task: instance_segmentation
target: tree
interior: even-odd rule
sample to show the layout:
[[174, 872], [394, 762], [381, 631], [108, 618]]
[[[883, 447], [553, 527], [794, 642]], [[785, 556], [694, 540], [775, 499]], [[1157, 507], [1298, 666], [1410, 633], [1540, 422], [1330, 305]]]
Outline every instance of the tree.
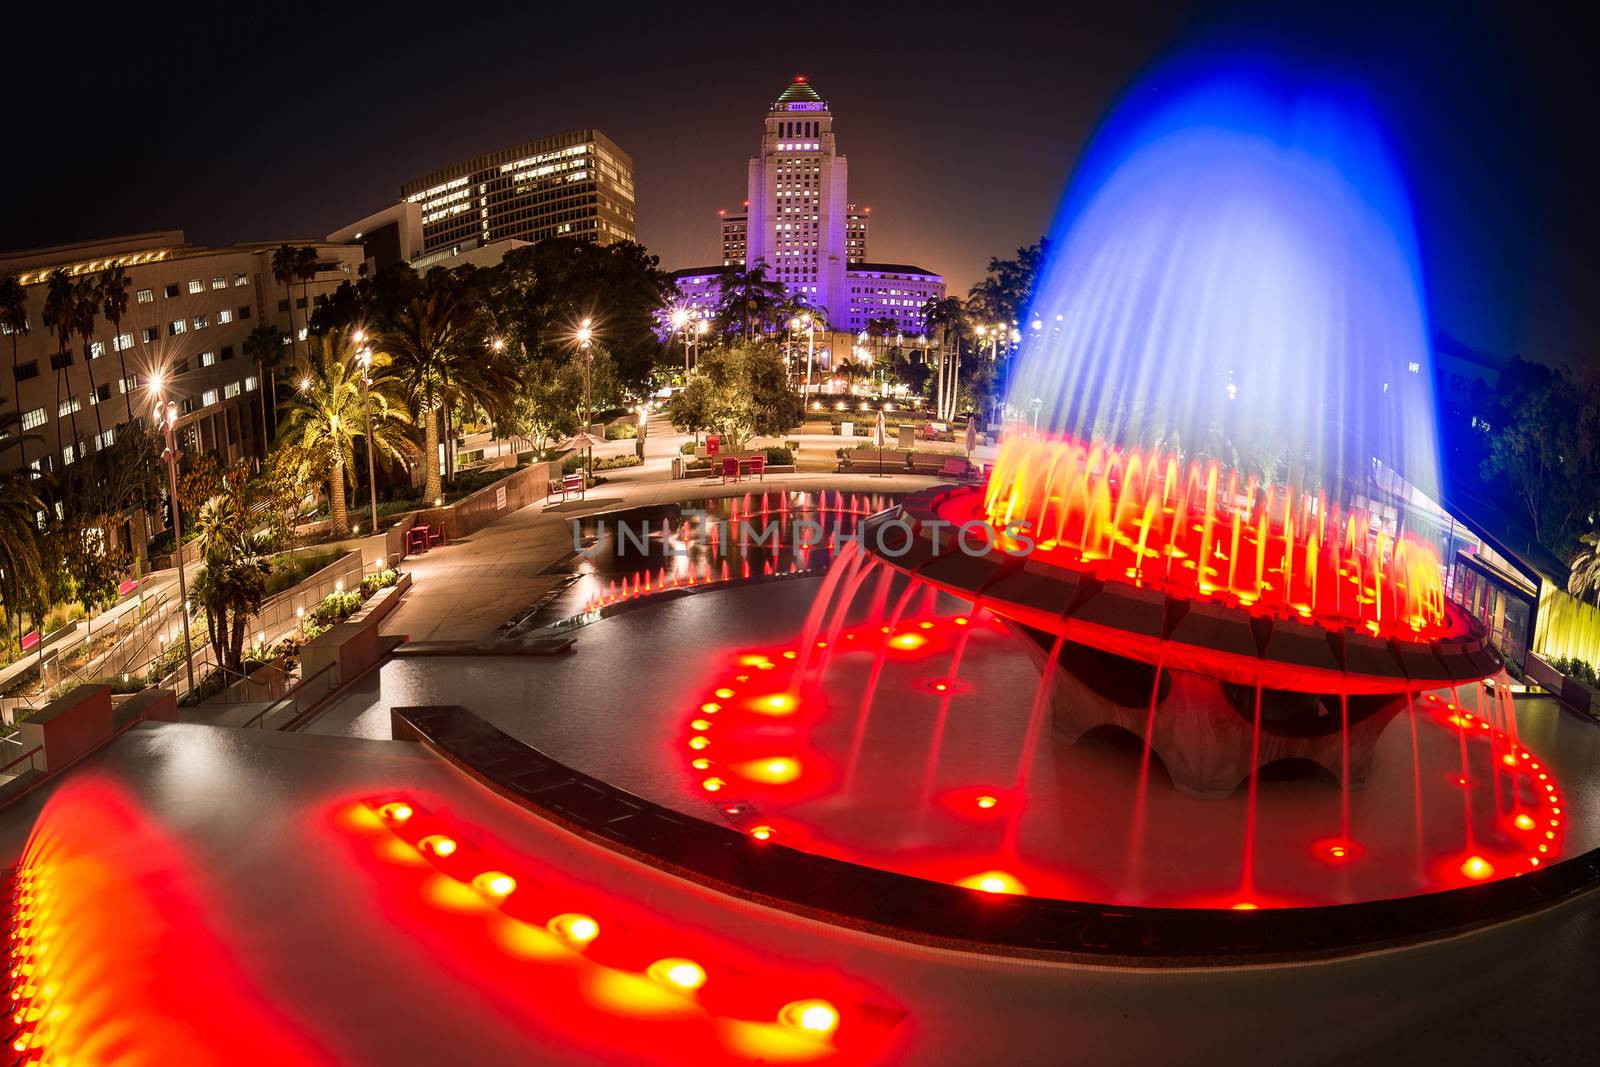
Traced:
[[443, 409], [463, 404], [480, 406], [492, 412], [505, 409], [513, 390], [513, 379], [505, 369], [503, 356], [487, 342], [483, 318], [458, 285], [442, 274], [429, 273], [423, 294], [398, 311], [393, 328], [379, 336], [378, 344], [387, 356], [411, 414], [424, 430], [425, 500], [435, 500], [442, 495], [439, 449], [440, 438], [439, 421]]
[[94, 410], [97, 433], [97, 450], [105, 447], [103, 421], [100, 410], [101, 405], [94, 373], [95, 358], [92, 350], [96, 318], [100, 308], [98, 300], [99, 290], [93, 279], [85, 277], [78, 280], [74, 286], [76, 301], [73, 316], [74, 331], [83, 342], [86, 369], [90, 386], [89, 401]]
[[793, 428], [803, 417], [804, 403], [799, 393], [791, 387], [782, 355], [775, 345], [757, 342], [708, 350], [689, 378], [687, 386], [669, 402], [668, 413], [677, 427], [717, 431], [727, 437], [730, 450], [739, 450], [749, 436], [779, 435]]
[[193, 607], [204, 613], [207, 636], [217, 663], [234, 673], [241, 672], [244, 640], [248, 618], [258, 612], [265, 597], [271, 569], [266, 556], [272, 547], [270, 535], [252, 531], [251, 515], [239, 493], [232, 491], [213, 496], [202, 506], [195, 519], [196, 534], [205, 566], [190, 584], [189, 601]]
[[[354, 468], [353, 441], [366, 433], [360, 369], [351, 335], [344, 331], [333, 331], [321, 337], [308, 338], [308, 357], [297, 389], [284, 404], [286, 412], [281, 442], [304, 450], [307, 465], [320, 477], [327, 478], [333, 531], [339, 537], [350, 532], [344, 491]], [[395, 398], [399, 385], [388, 372], [388, 357], [381, 352], [375, 356], [369, 374], [373, 442], [379, 453], [399, 459], [415, 451], [406, 431], [412, 421]]]
[[127, 416], [130, 420], [133, 416], [133, 391], [127, 387], [128, 375], [126, 364], [126, 349], [122, 343], [120, 326], [129, 306], [130, 283], [122, 266], [118, 265], [102, 273], [98, 284], [97, 295], [101, 313], [110, 325], [112, 332], [112, 346], [117, 352], [120, 377], [119, 385], [126, 400]]
[[[17, 384], [15, 374], [17, 366], [20, 337], [25, 336], [31, 331], [28, 318], [26, 291], [15, 276], [8, 276], [0, 281], [0, 324], [11, 337], [13, 352], [13, 370], [14, 402], [20, 407], [20, 388]], [[24, 453], [24, 466], [26, 458]]]
[[[69, 350], [70, 341], [76, 330], [77, 317], [80, 312], [77, 286], [64, 269], [57, 269], [50, 275], [43, 310], [43, 319], [46, 327], [54, 331], [58, 344], [58, 352], [53, 364], [56, 387], [56, 401], [58, 416], [61, 406], [61, 384], [64, 371], [71, 361]], [[71, 409], [72, 447], [76, 450], [79, 439], [76, 423], [76, 408]]]
[[1579, 537], [1580, 547], [1571, 561], [1567, 591], [1576, 598], [1600, 601], [1600, 532], [1589, 532]]
[[[310, 249], [285, 243], [273, 252], [271, 267], [274, 279], [284, 285], [287, 305], [289, 310], [290, 331], [296, 359], [300, 358], [301, 352], [297, 341], [298, 333], [295, 328], [292, 289], [293, 282], [301, 281], [308, 256], [311, 261], [314, 276], [315, 253]], [[309, 304], [306, 310], [308, 332], [309, 330]]]
[[736, 326], [741, 337], [747, 341], [751, 340], [775, 319], [786, 292], [782, 284], [767, 277], [765, 264], [758, 263], [748, 268], [735, 264], [724, 267], [719, 277], [719, 302], [714, 317], [714, 325], [719, 335], [725, 337], [734, 332]]
[[1035, 244], [1019, 248], [1015, 259], [1005, 260], [996, 257], [989, 261], [986, 278], [973, 286], [969, 293], [969, 309], [981, 319], [1006, 326], [1021, 324], [1033, 303], [1042, 269], [1049, 255], [1050, 245], [1048, 238], [1042, 238]]
[[1579, 386], [1568, 372], [1515, 360], [1501, 373], [1498, 408], [1487, 436], [1487, 454], [1479, 471], [1484, 481], [1500, 484], [1513, 493], [1533, 537], [1560, 559], [1571, 559], [1581, 533], [1600, 506], [1596, 488], [1600, 481], [1600, 389]]
[[[282, 360], [285, 343], [288, 339], [278, 327], [269, 323], [264, 323], [255, 327], [243, 342], [244, 355], [255, 363], [257, 370], [261, 442], [264, 456], [267, 452], [270, 439], [268, 428], [268, 397], [275, 389], [275, 374]], [[269, 389], [269, 379], [274, 383]]]
[[952, 418], [956, 412], [961, 345], [971, 334], [965, 306], [958, 296], [928, 302], [924, 312], [924, 328], [927, 333], [938, 338], [936, 415], [944, 419]]
[[[22, 612], [42, 599], [46, 581], [38, 515], [44, 511], [44, 505], [35, 494], [31, 477], [21, 470], [0, 466], [0, 597], [20, 655], [21, 619]], [[10, 407], [0, 407], [0, 439], [13, 444], [21, 440], [19, 415]]]

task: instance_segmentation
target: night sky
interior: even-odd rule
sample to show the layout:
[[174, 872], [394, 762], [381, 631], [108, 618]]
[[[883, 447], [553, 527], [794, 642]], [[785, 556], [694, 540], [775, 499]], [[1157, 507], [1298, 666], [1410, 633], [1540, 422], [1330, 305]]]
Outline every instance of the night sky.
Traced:
[[170, 227], [201, 243], [319, 237], [395, 200], [401, 182], [482, 152], [570, 129], [599, 127], [634, 157], [639, 237], [670, 268], [716, 261], [716, 209], [737, 209], [765, 107], [796, 72], [807, 75], [833, 108], [841, 149], [850, 159], [852, 200], [873, 206], [870, 256], [939, 270], [960, 294], [980, 277], [986, 261], [1044, 233], [1085, 138], [1139, 75], [1178, 55], [1239, 47], [1265, 49], [1356, 78], [1376, 99], [1412, 182], [1435, 326], [1487, 351], [1600, 366], [1600, 232], [1594, 207], [1596, 91], [1576, 23], [1487, 5], [1369, 5], [1116, 3], [1072, 5], [783, 4], [784, 22], [754, 16], [764, 5], [654, 4], [630, 14], [625, 5], [461, 4], [127, 4], [107, 14], [80, 5], [35, 3], [6, 15], [9, 41], [0, 50], [11, 132], [0, 168], [0, 248], [15, 249]]

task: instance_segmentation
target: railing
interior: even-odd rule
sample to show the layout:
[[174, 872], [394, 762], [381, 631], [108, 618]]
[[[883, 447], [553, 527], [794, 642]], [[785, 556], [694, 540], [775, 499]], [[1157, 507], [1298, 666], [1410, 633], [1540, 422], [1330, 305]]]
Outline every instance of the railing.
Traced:
[[284, 696], [242, 724], [243, 728], [282, 730], [291, 728], [339, 687], [341, 678], [338, 661], [334, 661], [309, 677], [300, 680]]
[[46, 769], [42, 766], [44, 747], [40, 745], [32, 748], [0, 767], [0, 799], [9, 799], [10, 793], [23, 789], [34, 780], [44, 775]]

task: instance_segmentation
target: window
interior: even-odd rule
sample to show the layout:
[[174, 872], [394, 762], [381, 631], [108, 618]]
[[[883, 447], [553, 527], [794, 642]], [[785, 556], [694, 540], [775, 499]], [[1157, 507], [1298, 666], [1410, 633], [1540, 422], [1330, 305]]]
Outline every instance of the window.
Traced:
[[202, 400], [202, 406], [208, 406], [216, 404], [218, 400], [218, 391], [215, 389], [205, 390]]
[[248, 284], [248, 276], [243, 273], [237, 273], [234, 278], [233, 285], [236, 287], [244, 286]]
[[234, 349], [232, 345], [221, 346], [219, 359], [223, 361], [231, 360], [234, 356]]
[[204, 285], [200, 279], [192, 279], [188, 281], [187, 287], [189, 294], [197, 294], [204, 292]]
[[137, 388], [138, 382], [136, 375], [129, 375], [120, 381], [120, 391], [124, 394], [128, 393]]
[[295, 299], [295, 305], [296, 309], [303, 310], [307, 307], [307, 302], [304, 296]]
[[302, 327], [297, 332], [298, 340], [303, 342], [307, 340], [308, 331], [306, 327]]
[[62, 449], [63, 466], [69, 466], [76, 460], [75, 445], [69, 445]]
[[214, 365], [216, 361], [215, 352], [207, 351], [200, 354], [200, 366], [207, 367]]
[[105, 346], [103, 342], [97, 340], [89, 342], [86, 348], [86, 352], [88, 360], [95, 360], [101, 358], [105, 355]]
[[109, 400], [112, 394], [112, 387], [110, 383], [105, 383], [97, 386], [89, 393], [89, 402], [92, 407]]
[[138, 303], [143, 304], [153, 303], [154, 298], [152, 289], [139, 289], [136, 294], [136, 299]]
[[21, 430], [28, 431], [37, 428], [43, 425], [46, 420], [44, 407], [39, 407], [24, 413], [21, 419]]
[[172, 320], [169, 324], [169, 334], [174, 336], [182, 334], [186, 332], [187, 326], [186, 321], [182, 319]]
[[76, 396], [69, 396], [58, 405], [58, 417], [66, 417], [81, 410], [81, 403]]
[[239, 395], [241, 391], [240, 382], [236, 381], [225, 386], [223, 392], [224, 399], [230, 399]]
[[176, 298], [179, 294], [180, 288], [176, 283], [165, 285], [165, 296], [168, 298]]
[[278, 308], [279, 312], [285, 312], [289, 311], [289, 303], [288, 299], [280, 299], [278, 302]]
[[174, 374], [181, 374], [189, 371], [189, 364], [187, 359], [175, 361], [172, 369]]
[[254, 375], [246, 377], [244, 387], [246, 391], [255, 391], [258, 386], [258, 379]]
[[233, 322], [233, 311], [230, 309], [220, 309], [217, 314], [217, 320], [219, 325], [227, 324]]
[[193, 317], [192, 323], [195, 330], [205, 329], [209, 324], [209, 316], [201, 314]]
[[21, 363], [16, 366], [14, 372], [15, 380], [19, 382], [37, 377], [39, 372], [37, 359], [25, 363]]
[[125, 351], [133, 347], [133, 335], [130, 333], [123, 333], [113, 339], [113, 350], [118, 352]]
[[238, 312], [238, 318], [241, 320], [251, 319], [252, 315], [252, 311], [249, 305], [239, 307]]
[[152, 343], [156, 341], [159, 335], [157, 327], [146, 327], [141, 330], [141, 336], [144, 343]]
[[113, 442], [115, 438], [117, 427], [112, 427], [95, 436], [95, 446], [97, 451], [110, 446]]
[[1410, 373], [1416, 374], [1420, 373], [1420, 363], [1417, 361], [1409, 361], [1407, 368]]
[[221, 275], [211, 280], [211, 289], [216, 290], [227, 288], [227, 279]]
[[51, 359], [52, 369], [57, 371], [62, 370], [72, 365], [74, 361], [74, 355], [70, 352], [52, 354]]

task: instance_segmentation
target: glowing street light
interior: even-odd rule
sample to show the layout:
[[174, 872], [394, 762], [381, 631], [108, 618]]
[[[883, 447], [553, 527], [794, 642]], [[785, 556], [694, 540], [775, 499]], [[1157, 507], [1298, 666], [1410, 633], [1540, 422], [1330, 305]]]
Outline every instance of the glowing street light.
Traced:
[[[582, 353], [584, 366], [585, 404], [585, 414], [584, 433], [588, 436], [592, 420], [592, 398], [591, 394], [592, 374], [592, 320], [585, 317], [574, 335]], [[592, 442], [587, 448], [585, 479], [592, 477]]]
[[184, 639], [184, 658], [186, 678], [191, 694], [195, 688], [192, 662], [186, 578], [184, 563], [181, 515], [178, 496], [178, 480], [177, 475], [178, 453], [175, 431], [178, 414], [177, 403], [168, 399], [163, 405], [161, 399], [165, 376], [158, 373], [151, 378], [151, 386], [158, 391], [157, 409], [165, 437], [165, 448], [161, 456], [167, 462], [169, 477], [169, 500], [172, 516], [180, 596], [179, 609]]
[[[365, 447], [368, 459], [371, 518], [371, 530], [375, 535], [378, 531], [378, 513], [376, 495], [374, 446], [372, 434], [369, 387], [371, 382], [371, 370], [373, 358], [370, 348], [362, 347], [358, 354], [358, 362], [361, 368], [361, 384], [364, 408], [365, 430]], [[354, 336], [358, 343], [364, 342], [366, 336], [364, 330], [357, 330]]]

